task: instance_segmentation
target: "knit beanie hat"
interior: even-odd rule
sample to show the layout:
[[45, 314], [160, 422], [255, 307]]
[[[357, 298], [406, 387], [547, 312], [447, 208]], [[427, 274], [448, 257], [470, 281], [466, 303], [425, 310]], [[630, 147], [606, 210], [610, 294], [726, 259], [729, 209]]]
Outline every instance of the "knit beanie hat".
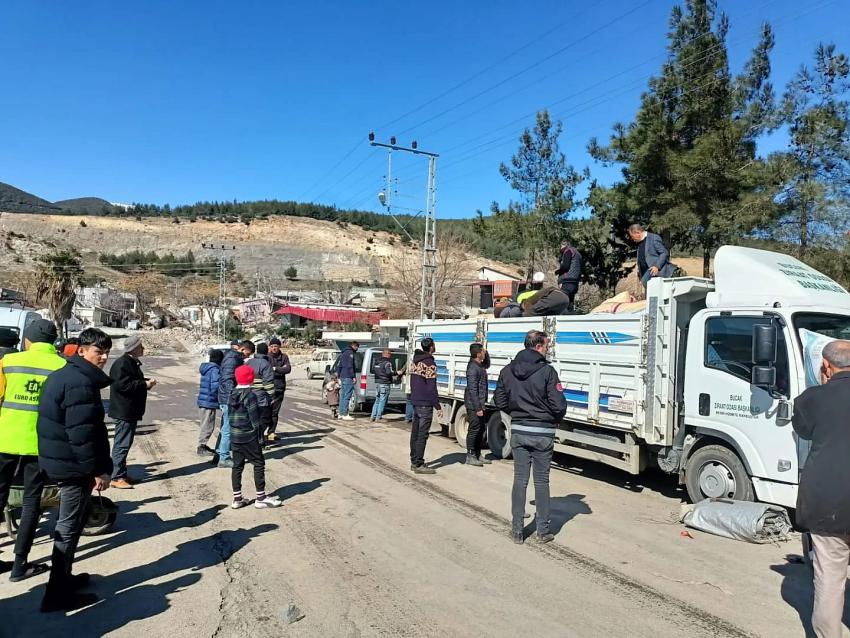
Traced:
[[235, 369], [234, 375], [237, 385], [245, 386], [249, 386], [253, 384], [255, 375], [253, 369], [247, 365], [241, 365]]
[[270, 341], [269, 340], [269, 345], [276, 345], [280, 346], [282, 344], [281, 343], [280, 339], [276, 337], [272, 337]]

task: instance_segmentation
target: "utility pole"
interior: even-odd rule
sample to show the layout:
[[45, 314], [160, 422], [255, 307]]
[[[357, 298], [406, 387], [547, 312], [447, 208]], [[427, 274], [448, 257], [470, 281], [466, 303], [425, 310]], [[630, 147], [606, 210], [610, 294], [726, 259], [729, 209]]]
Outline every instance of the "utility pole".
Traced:
[[392, 186], [391, 176], [392, 162], [392, 151], [407, 152], [416, 155], [428, 156], [428, 176], [426, 193], [425, 230], [423, 241], [422, 277], [420, 297], [420, 319], [435, 318], [436, 310], [437, 251], [436, 238], [436, 161], [438, 154], [420, 150], [415, 139], [408, 148], [397, 145], [395, 136], [391, 137], [389, 144], [376, 142], [374, 132], [369, 132], [369, 142], [371, 146], [388, 149], [389, 160], [386, 191], [378, 194], [379, 203], [384, 206], [396, 222], [410, 238], [405, 226], [391, 212]]
[[219, 333], [223, 341], [226, 335], [226, 318], [227, 314], [226, 307], [226, 261], [225, 256], [227, 251], [235, 251], [236, 247], [232, 246], [208, 244], [206, 242], [201, 244], [203, 249], [208, 250], [218, 251], [219, 287], [219, 310], [220, 314], [219, 323]]

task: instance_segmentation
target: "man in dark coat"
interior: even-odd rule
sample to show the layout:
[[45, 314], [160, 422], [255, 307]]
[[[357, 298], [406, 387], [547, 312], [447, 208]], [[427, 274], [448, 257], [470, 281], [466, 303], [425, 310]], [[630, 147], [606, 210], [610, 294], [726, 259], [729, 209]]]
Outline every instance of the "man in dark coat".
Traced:
[[77, 609], [98, 602], [98, 596], [78, 591], [88, 585], [89, 574], [71, 575], [74, 556], [83, 526], [85, 511], [93, 489], [100, 491], [109, 488], [112, 469], [112, 464], [101, 391], [114, 381], [103, 371], [112, 345], [111, 338], [101, 330], [90, 328], [81, 333], [78, 354], [70, 358], [67, 365], [53, 373], [46, 380], [39, 405], [37, 426], [39, 465], [48, 478], [58, 484], [60, 492], [60, 507], [55, 528], [50, 577], [41, 606], [43, 612]]
[[157, 384], [156, 379], [146, 379], [142, 370], [139, 358], [144, 354], [144, 346], [140, 336], [134, 335], [127, 339], [125, 345], [125, 353], [114, 362], [110, 370], [110, 376], [114, 382], [110, 388], [110, 398], [108, 415], [115, 420], [115, 430], [112, 453], [113, 469], [111, 486], [120, 489], [132, 489], [135, 482], [127, 473], [127, 458], [134, 439], [137, 425], [145, 413], [147, 392]]
[[435, 470], [425, 464], [424, 456], [435, 410], [438, 417], [442, 417], [441, 405], [439, 401], [436, 384], [437, 378], [437, 367], [433, 355], [436, 349], [434, 339], [427, 337], [421, 341], [421, 349], [415, 350], [413, 360], [406, 370], [410, 380], [410, 399], [414, 407], [414, 416], [411, 428], [410, 447], [411, 470], [418, 474], [434, 474]]
[[220, 349], [210, 349], [209, 354], [209, 361], [201, 364], [199, 371], [201, 375], [197, 400], [200, 417], [199, 437], [196, 449], [198, 456], [214, 456], [216, 452], [207, 446], [215, 427], [216, 415], [219, 409], [218, 394], [220, 378], [220, 367], [224, 354]]
[[489, 365], [489, 356], [483, 345], [479, 343], [472, 343], [470, 347], [470, 357], [466, 371], [466, 384], [464, 392], [464, 404], [467, 415], [468, 430], [466, 443], [467, 451], [466, 464], [477, 467], [492, 463], [487, 459], [482, 459], [481, 454], [484, 432], [484, 408], [488, 400], [488, 382], [487, 369]]
[[221, 412], [221, 426], [219, 442], [217, 447], [218, 457], [218, 467], [227, 468], [232, 468], [233, 464], [231, 456], [230, 441], [231, 433], [229, 417], [229, 403], [230, 395], [236, 385], [235, 374], [235, 369], [244, 364], [244, 358], [240, 350], [239, 341], [231, 342], [231, 350], [226, 353], [220, 366], [220, 376], [218, 396]]
[[349, 414], [350, 401], [354, 391], [354, 386], [356, 378], [356, 353], [359, 348], [359, 343], [353, 340], [348, 348], [342, 351], [338, 361], [337, 371], [341, 386], [339, 412], [339, 419], [349, 421], [354, 419]]
[[842, 632], [842, 616], [844, 607], [848, 562], [850, 558], [850, 438], [850, 341], [837, 340], [825, 345], [822, 355], [822, 385], [807, 388], [794, 402], [793, 429], [800, 438], [811, 442], [811, 447], [803, 469], [798, 492], [796, 519], [798, 526], [810, 532], [815, 552], [814, 567], [814, 605], [812, 623], [816, 636], [841, 638]]
[[629, 237], [638, 246], [637, 253], [638, 274], [645, 289], [650, 279], [656, 277], [672, 277], [674, 266], [669, 261], [669, 252], [662, 239], [658, 234], [647, 232], [641, 224], [632, 224], [628, 230]]
[[515, 543], [524, 543], [523, 524], [527, 486], [532, 465], [534, 477], [537, 533], [538, 542], [545, 543], [554, 539], [550, 531], [550, 502], [549, 477], [556, 428], [565, 415], [567, 405], [557, 373], [547, 362], [545, 356], [548, 350], [548, 337], [544, 332], [533, 330], [527, 333], [524, 344], [525, 348], [501, 371], [493, 399], [496, 408], [511, 415], [511, 445], [514, 461], [514, 480], [512, 490], [512, 537]]
[[563, 240], [560, 245], [560, 259], [559, 268], [554, 272], [558, 277], [558, 282], [561, 289], [569, 298], [568, 313], [574, 312], [574, 300], [577, 292], [582, 271], [582, 255], [576, 248], [572, 246], [569, 240]]
[[534, 316], [551, 316], [568, 314], [570, 305], [570, 297], [559, 288], [552, 286], [547, 286], [536, 292], [523, 300], [522, 305], [524, 311], [523, 316], [529, 317]]
[[281, 350], [281, 342], [277, 337], [273, 337], [269, 342], [269, 349], [268, 358], [273, 367], [274, 373], [274, 383], [275, 387], [272, 402], [272, 425], [268, 437], [269, 440], [275, 440], [275, 434], [279, 419], [279, 414], [283, 403], [287, 385], [286, 376], [291, 373], [291, 364], [288, 355]]

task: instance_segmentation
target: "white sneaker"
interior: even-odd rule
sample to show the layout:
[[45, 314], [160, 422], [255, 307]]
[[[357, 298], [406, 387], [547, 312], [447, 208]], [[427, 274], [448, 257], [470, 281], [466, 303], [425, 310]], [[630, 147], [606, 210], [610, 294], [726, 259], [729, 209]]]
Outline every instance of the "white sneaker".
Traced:
[[356, 420], [354, 418], [349, 415], [345, 415], [340, 417], [341, 420], [350, 421]]
[[256, 500], [254, 504], [255, 508], [259, 509], [272, 508], [280, 507], [282, 504], [281, 500], [276, 496], [267, 496], [262, 500]]
[[234, 500], [231, 505], [232, 510], [233, 509], [240, 509], [248, 505], [248, 502], [244, 499], [240, 499], [238, 500]]

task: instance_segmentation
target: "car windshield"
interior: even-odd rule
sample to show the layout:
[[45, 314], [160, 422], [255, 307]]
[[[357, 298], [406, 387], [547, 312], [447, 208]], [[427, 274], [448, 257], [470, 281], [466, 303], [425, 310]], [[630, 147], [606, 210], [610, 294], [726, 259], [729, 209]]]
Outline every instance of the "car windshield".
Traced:
[[798, 336], [802, 329], [808, 330], [834, 339], [850, 340], [850, 316], [844, 315], [819, 314], [811, 313], [799, 313], [794, 316], [794, 323]]

